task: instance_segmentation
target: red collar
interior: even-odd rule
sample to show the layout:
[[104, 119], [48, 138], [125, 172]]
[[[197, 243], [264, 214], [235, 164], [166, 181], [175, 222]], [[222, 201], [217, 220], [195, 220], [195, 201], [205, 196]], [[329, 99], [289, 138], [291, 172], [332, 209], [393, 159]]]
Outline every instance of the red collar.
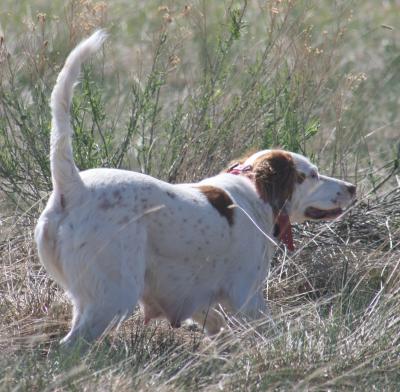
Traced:
[[282, 212], [279, 212], [276, 218], [275, 216], [276, 224], [278, 224], [278, 236], [279, 240], [283, 242], [287, 247], [290, 251], [294, 251], [294, 247], [292, 229], [291, 223], [289, 217], [286, 213]]
[[234, 163], [227, 171], [227, 173], [235, 175], [239, 175], [245, 173], [251, 172], [252, 170], [252, 166], [250, 165], [245, 165], [237, 163]]

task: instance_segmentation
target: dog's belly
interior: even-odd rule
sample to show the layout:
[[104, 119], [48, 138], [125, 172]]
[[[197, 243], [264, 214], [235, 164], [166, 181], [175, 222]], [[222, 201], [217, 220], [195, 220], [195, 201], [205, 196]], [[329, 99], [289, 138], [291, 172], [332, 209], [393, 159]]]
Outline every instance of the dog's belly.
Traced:
[[226, 282], [226, 270], [229, 265], [229, 258], [222, 256], [212, 256], [202, 259], [190, 258], [186, 259], [174, 259], [152, 254], [148, 258], [148, 263], [146, 268], [144, 292], [140, 300], [144, 313], [145, 323], [155, 318], [166, 318], [173, 327], [179, 327], [182, 321], [192, 317], [195, 312], [201, 309], [206, 309], [222, 299]]

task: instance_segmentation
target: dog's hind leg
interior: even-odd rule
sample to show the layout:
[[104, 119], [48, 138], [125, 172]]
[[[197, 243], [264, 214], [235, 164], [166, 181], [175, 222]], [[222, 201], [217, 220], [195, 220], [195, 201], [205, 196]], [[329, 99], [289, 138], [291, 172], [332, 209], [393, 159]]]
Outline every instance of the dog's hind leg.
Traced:
[[143, 292], [145, 263], [145, 250], [144, 241], [127, 242], [128, 233], [124, 233], [117, 239], [112, 240], [102, 249], [98, 249], [94, 260], [78, 263], [74, 266], [80, 266], [79, 270], [69, 271], [69, 281], [75, 274], [75, 281], [69, 285], [69, 292], [74, 308], [74, 316], [71, 330], [61, 342], [69, 346], [80, 340], [89, 343], [101, 335], [108, 327], [112, 327], [119, 323], [131, 314]]
[[[115, 293], [109, 297], [98, 298], [98, 302], [89, 304], [83, 306], [75, 301], [74, 306], [74, 318], [72, 328], [66, 337], [62, 339], [61, 343], [71, 346], [80, 340], [84, 343], [89, 343], [93, 341], [109, 328], [113, 327], [126, 318], [132, 311], [139, 296], [131, 292], [127, 292], [123, 290], [115, 290]], [[125, 297], [130, 299], [130, 303], [126, 300], [121, 299]], [[119, 306], [115, 306], [119, 299]]]

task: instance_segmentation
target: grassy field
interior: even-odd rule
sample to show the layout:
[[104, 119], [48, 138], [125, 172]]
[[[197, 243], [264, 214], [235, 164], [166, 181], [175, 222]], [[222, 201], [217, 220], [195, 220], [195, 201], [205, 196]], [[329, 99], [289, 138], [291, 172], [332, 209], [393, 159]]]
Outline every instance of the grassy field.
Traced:
[[[400, 113], [400, 4], [398, 0], [342, 1], [271, 0], [267, 1], [126, 1], [20, 1], [2, 0], [0, 7], [0, 329], [0, 391], [85, 390], [123, 391], [216, 390], [325, 390], [396, 391], [400, 389]], [[57, 343], [68, 330], [71, 308], [63, 293], [40, 266], [33, 241], [33, 228], [51, 190], [48, 156], [50, 123], [49, 98], [57, 75], [69, 51], [78, 41], [100, 26], [111, 33], [102, 53], [86, 66], [76, 91], [72, 110], [75, 159], [80, 169], [95, 167], [118, 167], [145, 172], [170, 182], [193, 181], [221, 171], [229, 161], [248, 150], [277, 146], [308, 155], [323, 172], [358, 184], [358, 201], [343, 221], [326, 224], [307, 224], [295, 227], [296, 252], [290, 255], [278, 249], [265, 290], [276, 326], [261, 320], [257, 326], [247, 325], [233, 317], [228, 318], [229, 331], [212, 341], [193, 325], [174, 330], [162, 321], [144, 327], [139, 311], [82, 355], [79, 350], [65, 351]]]

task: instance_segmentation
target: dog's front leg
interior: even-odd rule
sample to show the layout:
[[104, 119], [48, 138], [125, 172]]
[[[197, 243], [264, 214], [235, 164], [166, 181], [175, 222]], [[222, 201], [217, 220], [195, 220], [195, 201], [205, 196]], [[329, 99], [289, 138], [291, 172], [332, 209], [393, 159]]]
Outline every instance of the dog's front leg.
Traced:
[[205, 331], [209, 336], [216, 335], [225, 327], [226, 323], [224, 317], [218, 311], [211, 307], [198, 311], [192, 316], [192, 320], [199, 324]]

